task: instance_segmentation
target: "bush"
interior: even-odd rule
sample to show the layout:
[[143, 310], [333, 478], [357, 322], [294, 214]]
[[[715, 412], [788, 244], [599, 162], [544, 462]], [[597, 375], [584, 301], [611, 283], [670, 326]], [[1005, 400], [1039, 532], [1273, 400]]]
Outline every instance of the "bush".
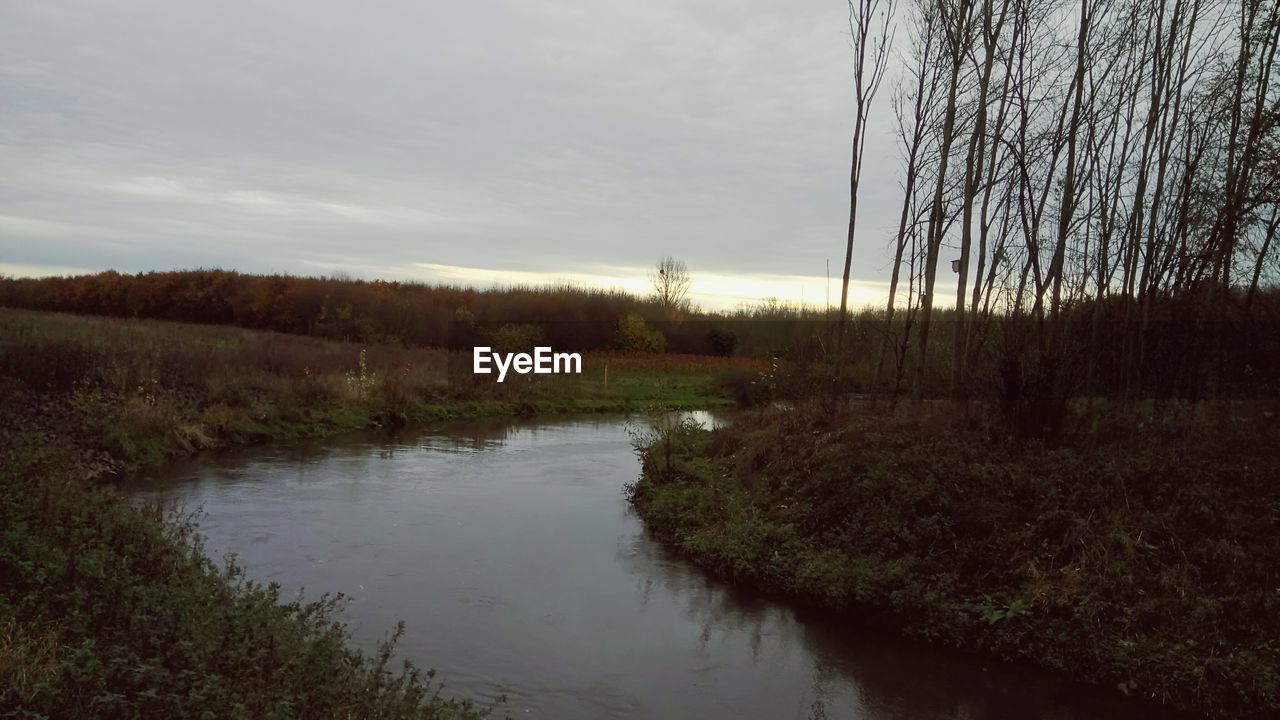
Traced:
[[718, 327], [714, 327], [707, 332], [706, 337], [707, 343], [712, 353], [716, 355], [727, 357], [732, 356], [738, 343], [738, 339], [737, 334], [730, 330]]
[[543, 332], [539, 326], [530, 324], [505, 324], [488, 334], [492, 350], [496, 353], [508, 354], [521, 353], [532, 353], [535, 347], [543, 344]]
[[617, 343], [619, 348], [625, 351], [659, 353], [664, 352], [666, 347], [666, 339], [661, 333], [650, 328], [641, 316], [633, 313], [626, 316], [619, 323], [617, 337]]
[[773, 399], [772, 388], [765, 375], [755, 369], [742, 367], [733, 367], [718, 372], [713, 379], [713, 388], [715, 392], [731, 397], [739, 407], [754, 407], [766, 404]]

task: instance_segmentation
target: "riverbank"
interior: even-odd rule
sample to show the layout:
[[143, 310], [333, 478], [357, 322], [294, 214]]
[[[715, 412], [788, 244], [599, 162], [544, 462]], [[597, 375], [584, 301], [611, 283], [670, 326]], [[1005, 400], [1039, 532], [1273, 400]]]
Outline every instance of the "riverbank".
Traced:
[[[239, 566], [207, 558], [192, 521], [132, 507], [96, 482], [109, 460], [40, 427], [57, 417], [25, 414], [22, 431], [7, 427], [0, 451], [0, 683], [0, 716], [29, 718], [283, 718], [308, 717], [481, 718], [487, 714], [479, 708], [441, 696], [429, 673], [390, 663], [393, 643], [371, 657], [351, 651], [339, 616], [344, 600], [330, 596], [303, 599], [283, 596], [279, 588], [252, 583]], [[36, 399], [7, 388], [0, 409], [8, 419], [18, 403], [28, 410]]]
[[324, 436], [351, 429], [489, 415], [722, 404], [707, 368], [684, 359], [611, 358], [612, 380], [595, 388], [590, 377], [570, 385], [518, 386], [487, 392], [451, 390], [442, 352], [332, 342], [223, 327], [94, 318], [0, 310], [0, 708], [13, 708], [20, 717], [96, 718], [115, 717], [333, 717], [470, 718], [484, 715], [479, 708], [442, 697], [428, 672], [390, 666], [391, 647], [372, 657], [352, 652], [339, 616], [341, 598], [294, 599], [248, 580], [241, 568], [207, 558], [192, 522], [127, 506], [110, 487], [115, 479], [202, 450], [273, 440]]
[[750, 413], [717, 432], [677, 427], [644, 451], [644, 477], [631, 489], [632, 502], [654, 534], [704, 569], [753, 588], [885, 624], [930, 643], [1024, 661], [1214, 717], [1271, 717], [1280, 711], [1280, 487], [1274, 421], [1228, 413], [1208, 417], [1196, 410], [1125, 420], [1083, 431], [1054, 446], [1015, 442], [992, 427], [939, 416], [909, 421], [861, 409], [840, 413], [805, 410]]

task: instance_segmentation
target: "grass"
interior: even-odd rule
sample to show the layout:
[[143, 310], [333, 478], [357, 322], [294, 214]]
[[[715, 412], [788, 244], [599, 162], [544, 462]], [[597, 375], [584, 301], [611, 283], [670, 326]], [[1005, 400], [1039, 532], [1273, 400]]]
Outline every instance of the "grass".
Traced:
[[586, 358], [583, 377], [482, 386], [449, 379], [447, 353], [375, 345], [365, 346], [235, 328], [61, 315], [0, 309], [0, 718], [476, 718], [484, 709], [445, 698], [428, 672], [390, 665], [396, 630], [381, 651], [369, 657], [349, 650], [339, 616], [342, 598], [293, 599], [248, 579], [242, 567], [208, 558], [191, 521], [129, 506], [113, 490], [111, 480], [184, 454], [238, 444], [479, 415], [618, 409], [640, 406], [689, 407], [730, 402], [714, 390], [718, 365], [699, 358], [612, 355]]
[[201, 450], [268, 440], [327, 434], [347, 429], [434, 422], [467, 416], [625, 410], [642, 407], [690, 408], [729, 404], [733, 400], [716, 390], [715, 375], [727, 368], [751, 368], [756, 361], [692, 356], [587, 354], [581, 376], [510, 377], [505, 383], [477, 382], [463, 373], [450, 377], [450, 364], [470, 362], [440, 350], [360, 345], [230, 327], [91, 317], [0, 309], [0, 375], [20, 381], [27, 388], [67, 403], [102, 451], [125, 473]]
[[930, 418], [896, 418], [864, 408], [834, 413], [807, 407], [751, 413], [714, 433], [688, 426], [674, 426], [644, 450], [644, 476], [631, 490], [632, 500], [651, 531], [699, 565], [736, 582], [857, 617], [887, 623], [925, 641], [1034, 663], [1214, 717], [1273, 717], [1280, 712], [1280, 491], [1275, 416], [1204, 406], [1176, 406], [1074, 430], [1054, 444], [1014, 441], [993, 424], [951, 417], [941, 406]]

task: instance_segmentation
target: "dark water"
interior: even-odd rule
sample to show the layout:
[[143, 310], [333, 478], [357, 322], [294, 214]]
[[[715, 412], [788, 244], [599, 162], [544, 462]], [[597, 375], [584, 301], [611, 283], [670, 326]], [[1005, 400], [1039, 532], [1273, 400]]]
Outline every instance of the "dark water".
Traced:
[[624, 418], [464, 424], [410, 437], [350, 436], [315, 444], [271, 446], [213, 456], [174, 467], [136, 491], [139, 497], [204, 509], [200, 523], [213, 553], [235, 552], [255, 578], [279, 581], [287, 590], [304, 587], [310, 596], [340, 591], [353, 598], [345, 614], [357, 644], [371, 648], [401, 618], [409, 627], [399, 651], [438, 672], [448, 693], [486, 700], [506, 694], [501, 712], [516, 718], [660, 718], [1065, 719], [1166, 717], [1160, 710], [1043, 674], [940, 652], [827, 618], [813, 617], [727, 587], [672, 556], [651, 541], [623, 498], [623, 486], [638, 474]]

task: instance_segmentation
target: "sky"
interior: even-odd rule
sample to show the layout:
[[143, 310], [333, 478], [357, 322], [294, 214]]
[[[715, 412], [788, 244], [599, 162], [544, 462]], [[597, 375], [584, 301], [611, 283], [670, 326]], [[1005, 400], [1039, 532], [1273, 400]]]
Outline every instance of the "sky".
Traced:
[[[694, 278], [693, 299], [718, 310], [770, 298], [821, 305], [826, 295], [837, 304], [848, 215], [849, 138], [853, 121], [852, 59], [846, 5], [838, 0], [649, 0], [621, 3], [575, 0], [430, 2], [301, 0], [190, 2], [180, 0], [0, 0], [0, 274], [63, 274], [111, 269], [127, 272], [203, 267], [486, 285], [567, 281], [647, 292], [647, 270], [664, 254], [686, 261]], [[851, 292], [854, 305], [884, 302], [889, 270], [888, 239], [897, 222], [900, 174], [887, 85], [878, 96], [868, 139]]]

